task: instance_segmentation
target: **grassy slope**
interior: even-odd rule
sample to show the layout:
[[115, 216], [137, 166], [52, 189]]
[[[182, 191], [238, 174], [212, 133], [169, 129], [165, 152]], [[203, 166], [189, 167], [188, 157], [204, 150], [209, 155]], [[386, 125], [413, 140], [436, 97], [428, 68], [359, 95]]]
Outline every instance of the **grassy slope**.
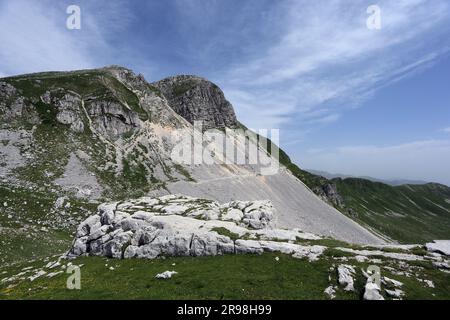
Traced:
[[[16, 183], [12, 184], [5, 181], [0, 181], [0, 263], [7, 264], [27, 261], [65, 252], [72, 242], [74, 230], [79, 223], [95, 211], [98, 204], [76, 198], [53, 183], [55, 179], [62, 176], [70, 155], [74, 150], [81, 149], [91, 156], [92, 161], [90, 169], [94, 172], [102, 185], [112, 187], [104, 192], [114, 198], [142, 195], [145, 187], [150, 185], [142, 180], [142, 168], [137, 168], [133, 161], [127, 162], [127, 169], [121, 177], [103, 168], [108, 159], [105, 158], [106, 146], [89, 131], [87, 118], [83, 117], [86, 132], [79, 134], [71, 132], [68, 127], [56, 121], [56, 107], [52, 104], [44, 104], [39, 97], [47, 91], [61, 88], [65, 90], [61, 95], [68, 91], [76, 92], [88, 101], [93, 97], [104, 100], [113, 100], [131, 107], [143, 120], [147, 120], [147, 114], [139, 105], [137, 96], [118, 81], [105, 69], [68, 72], [48, 72], [5, 78], [1, 80], [14, 86], [18, 91], [18, 95], [24, 97], [27, 104], [32, 104], [37, 111], [42, 123], [34, 127], [32, 143], [25, 149], [21, 147], [21, 152], [29, 155], [28, 163], [13, 170]], [[1, 128], [14, 130], [21, 129], [29, 130], [32, 126], [26, 119], [18, 118], [11, 122], [1, 122]], [[66, 195], [71, 208], [55, 208], [55, 199]], [[136, 183], [140, 183], [140, 188], [136, 188]]]
[[0, 261], [2, 265], [38, 259], [67, 251], [73, 239], [73, 232], [78, 224], [88, 216], [95, 212], [97, 205], [93, 203], [88, 203], [78, 199], [67, 197], [65, 204], [70, 203], [70, 208], [55, 208], [55, 203], [58, 197], [55, 193], [35, 191], [29, 189], [0, 183], [0, 218]]
[[107, 69], [94, 69], [90, 70], [67, 72], [57, 72], [39, 73], [5, 78], [1, 79], [18, 89], [20, 94], [38, 104], [39, 97], [47, 91], [59, 88], [63, 88], [77, 93], [85, 99], [96, 97], [108, 101], [117, 101], [127, 105], [140, 116], [141, 120], [147, 120], [150, 116], [139, 106], [139, 101], [135, 94], [118, 81]]
[[363, 225], [367, 226], [401, 243], [422, 243], [438, 239], [450, 239], [450, 188], [446, 186], [437, 184], [392, 186], [385, 184], [357, 178], [337, 179], [329, 180], [323, 177], [315, 175], [301, 169], [291, 161], [288, 155], [280, 148], [280, 162], [288, 168], [291, 172], [311, 189], [319, 188], [326, 184], [335, 184], [344, 201], [345, 208], [337, 207], [337, 209]]
[[[104, 195], [108, 198], [123, 198], [140, 196], [162, 182], [153, 177], [152, 172], [147, 172], [143, 166], [135, 161], [146, 150], [134, 150], [132, 154], [122, 160], [126, 170], [119, 176], [109, 168], [109, 164], [117, 160], [104, 155], [114, 154], [114, 150], [96, 137], [90, 130], [88, 120], [82, 111], [81, 117], [86, 131], [79, 134], [70, 131], [69, 126], [61, 124], [56, 120], [57, 108], [52, 104], [44, 104], [39, 97], [48, 91], [52, 91], [54, 95], [61, 96], [68, 92], [77, 92], [86, 102], [85, 106], [88, 111], [92, 100], [107, 101], [113, 101], [129, 107], [138, 114], [141, 120], [149, 120], [150, 116], [139, 104], [138, 97], [115, 78], [109, 69], [96, 69], [68, 72], [46, 72], [5, 78], [1, 80], [14, 86], [18, 91], [18, 95], [25, 97], [27, 104], [31, 104], [37, 110], [42, 123], [38, 125], [33, 136], [34, 142], [31, 153], [35, 155], [32, 164], [17, 169], [16, 173], [21, 180], [35, 183], [41, 186], [45, 185], [50, 187], [52, 181], [62, 174], [69, 159], [70, 153], [78, 149], [82, 150], [91, 157], [91, 163], [83, 163], [94, 173], [101, 184], [107, 187]], [[21, 119], [8, 123], [2, 123], [2, 127], [9, 129], [31, 129], [32, 125]], [[60, 88], [65, 89], [60, 93], [55, 90]], [[126, 140], [130, 137], [124, 134], [122, 138]], [[51, 177], [47, 175], [48, 171], [52, 173]], [[151, 181], [147, 183], [147, 176]]]
[[[150, 261], [133, 259], [127, 260], [112, 260], [98, 257], [80, 258], [72, 262], [78, 265], [84, 265], [81, 269], [81, 290], [66, 290], [67, 274], [63, 273], [51, 279], [43, 277], [33, 282], [24, 280], [11, 287], [0, 285], [0, 299], [173, 299], [328, 299], [323, 290], [331, 284], [337, 285], [337, 272], [329, 269], [336, 263], [330, 255], [315, 262], [296, 259], [280, 254], [264, 254], [260, 256], [254, 255], [234, 255], [211, 257], [168, 258]], [[444, 299], [450, 297], [449, 275], [422, 265], [424, 277], [433, 279], [436, 289], [428, 288], [413, 278], [392, 275], [386, 270], [382, 269], [382, 275], [405, 282], [404, 288], [409, 299]], [[337, 299], [359, 299], [363, 293], [364, 281], [360, 268], [366, 269], [368, 264], [353, 262], [351, 264], [357, 267], [356, 292], [344, 292], [341, 288], [337, 292]], [[174, 270], [179, 273], [168, 280], [156, 280], [155, 275], [167, 270]], [[46, 262], [35, 262], [34, 265], [42, 265]], [[115, 270], [110, 270], [111, 265]], [[327, 280], [330, 275], [331, 281]]]
[[358, 221], [370, 226], [394, 239], [405, 243], [424, 242], [436, 239], [450, 239], [450, 203], [446, 201], [450, 198], [450, 188], [437, 184], [393, 186], [361, 179], [350, 178], [345, 180], [339, 179], [333, 180], [347, 207], [351, 208], [357, 211], [351, 217]]

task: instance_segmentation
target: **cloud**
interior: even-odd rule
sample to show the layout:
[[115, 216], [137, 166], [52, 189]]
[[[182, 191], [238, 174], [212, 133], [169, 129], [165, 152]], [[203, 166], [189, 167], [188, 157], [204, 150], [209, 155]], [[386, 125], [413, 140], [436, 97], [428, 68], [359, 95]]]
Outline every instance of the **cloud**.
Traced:
[[[270, 43], [262, 41], [246, 43], [248, 51], [253, 53], [247, 57], [240, 57], [220, 80], [225, 86], [225, 92], [238, 109], [238, 116], [257, 127], [259, 121], [265, 123], [270, 122], [270, 117], [265, 110], [277, 110], [272, 119], [275, 126], [279, 126], [284, 122], [299, 121], [298, 124], [315, 125], [320, 124], [323, 115], [316, 121], [305, 119], [303, 115], [317, 109], [327, 109], [330, 113], [328, 119], [335, 118], [347, 108], [358, 106], [378, 89], [403, 79], [430, 66], [450, 49], [442, 45], [441, 40], [448, 36], [449, 29], [446, 23], [450, 17], [450, 6], [446, 0], [438, 0], [431, 2], [423, 0], [404, 1], [378, 1], [382, 11], [382, 29], [378, 31], [368, 30], [366, 25], [368, 1], [345, 2], [345, 6], [341, 1], [327, 1], [326, 5], [315, 1], [282, 1], [283, 15], [272, 27], [276, 32]], [[238, 90], [246, 92], [245, 99], [234, 93]], [[245, 111], [239, 112], [243, 104]], [[275, 15], [281, 16], [278, 10]]]
[[81, 7], [81, 30], [67, 30], [66, 25], [67, 16], [66, 9], [68, 5], [63, 2], [56, 4], [52, 1], [35, 1], [17, 0], [15, 1], [5, 1], [0, 4], [0, 37], [2, 44], [0, 48], [0, 72], [10, 75], [24, 73], [53, 70], [67, 70], [97, 67], [104, 64], [113, 54], [108, 41], [118, 30], [125, 27], [129, 19], [129, 14], [122, 1], [113, 1], [106, 6], [100, 3], [80, 1], [76, 3]]
[[[65, 28], [65, 21], [61, 18], [59, 26], [56, 22], [56, 19], [53, 19], [54, 11], [46, 12], [43, 7], [35, 2], [13, 1], [3, 2], [0, 14], [0, 37], [2, 44], [0, 51], [1, 69], [8, 73], [23, 73], [53, 69], [87, 68], [92, 66], [92, 60], [78, 46], [79, 44], [75, 41], [71, 41], [71, 37]], [[64, 10], [61, 15], [65, 14]]]
[[312, 149], [302, 155], [300, 161], [304, 167], [312, 168], [329, 172], [348, 173], [359, 176], [371, 176], [386, 179], [398, 178], [411, 179], [440, 182], [450, 185], [450, 140], [426, 140], [424, 141], [415, 141], [398, 145], [380, 146], [349, 146], [327, 149]]
[[450, 127], [449, 127], [442, 129], [443, 133], [444, 132], [450, 133]]
[[382, 54], [380, 52], [413, 39], [419, 34], [428, 30], [439, 21], [446, 17], [448, 6], [444, 1], [436, 1], [431, 4], [427, 1], [381, 1], [383, 28], [378, 32], [367, 29], [365, 23], [366, 15], [364, 2], [359, 1], [354, 4], [342, 5], [342, 1], [328, 1], [326, 5], [322, 3], [310, 4], [300, 1], [291, 1], [289, 7], [286, 18], [286, 28], [279, 40], [274, 46], [269, 48], [263, 56], [235, 70], [236, 78], [258, 84], [270, 84], [292, 79], [305, 74], [319, 71], [325, 67], [358, 62], [362, 57], [365, 61], [371, 55]]

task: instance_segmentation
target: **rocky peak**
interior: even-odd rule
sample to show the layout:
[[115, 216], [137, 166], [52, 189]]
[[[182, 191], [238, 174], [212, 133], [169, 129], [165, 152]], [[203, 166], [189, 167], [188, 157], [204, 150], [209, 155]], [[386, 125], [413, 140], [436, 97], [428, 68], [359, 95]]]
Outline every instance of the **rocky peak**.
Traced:
[[152, 84], [158, 88], [168, 101], [171, 108], [193, 125], [193, 121], [203, 121], [203, 125], [204, 129], [217, 128], [223, 128], [227, 127], [232, 128], [236, 127], [238, 123], [236, 117], [233, 107], [226, 99], [221, 89], [213, 83], [203, 78], [189, 75], [181, 75], [170, 77]]

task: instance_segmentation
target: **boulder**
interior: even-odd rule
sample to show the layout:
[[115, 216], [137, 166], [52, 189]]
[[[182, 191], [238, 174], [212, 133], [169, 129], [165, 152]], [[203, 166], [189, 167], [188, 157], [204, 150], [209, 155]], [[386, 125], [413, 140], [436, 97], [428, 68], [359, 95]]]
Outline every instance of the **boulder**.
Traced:
[[354, 291], [354, 280], [355, 270], [353, 266], [347, 265], [339, 265], [338, 268], [338, 281], [340, 285], [345, 286], [344, 289], [346, 291]]
[[378, 286], [378, 285], [370, 281], [368, 281], [365, 286], [365, 290], [363, 298], [365, 300], [384, 300], [384, 297], [382, 296], [380, 292], [381, 290]]
[[429, 251], [433, 252], [437, 252], [447, 256], [450, 256], [450, 240], [436, 240], [431, 243], [427, 243], [426, 245], [426, 249]]

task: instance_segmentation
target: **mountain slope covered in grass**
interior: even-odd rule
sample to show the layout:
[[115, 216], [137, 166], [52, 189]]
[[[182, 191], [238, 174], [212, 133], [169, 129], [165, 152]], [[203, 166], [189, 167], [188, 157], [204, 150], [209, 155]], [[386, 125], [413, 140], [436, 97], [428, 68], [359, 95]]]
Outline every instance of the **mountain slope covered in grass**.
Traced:
[[401, 243], [422, 243], [436, 239], [450, 239], [450, 187], [435, 183], [431, 183], [420, 185], [407, 185], [393, 186], [383, 183], [360, 178], [335, 178], [330, 180], [318, 175], [313, 174], [301, 169], [291, 161], [286, 154], [282, 153], [281, 161], [301, 180], [318, 195], [345, 214], [365, 226], [392, 239]]
[[450, 239], [450, 188], [444, 185], [432, 183], [421, 185], [413, 185], [391, 186], [362, 179], [349, 178], [347, 179], [336, 179], [332, 180], [342, 197], [349, 216], [365, 225], [370, 226], [394, 239], [404, 243], [431, 241], [433, 239]]

